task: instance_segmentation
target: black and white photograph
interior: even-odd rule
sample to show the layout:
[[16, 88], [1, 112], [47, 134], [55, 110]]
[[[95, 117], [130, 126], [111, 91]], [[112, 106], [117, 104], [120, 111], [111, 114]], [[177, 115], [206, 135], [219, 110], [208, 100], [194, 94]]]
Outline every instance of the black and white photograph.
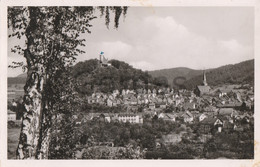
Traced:
[[255, 160], [255, 154], [255, 71], [255, 8], [251, 6], [88, 6], [17, 6], [7, 6], [7, 37], [7, 85], [6, 112], [7, 118], [6, 151], [8, 160], [151, 160], [158, 161], [171, 160]]

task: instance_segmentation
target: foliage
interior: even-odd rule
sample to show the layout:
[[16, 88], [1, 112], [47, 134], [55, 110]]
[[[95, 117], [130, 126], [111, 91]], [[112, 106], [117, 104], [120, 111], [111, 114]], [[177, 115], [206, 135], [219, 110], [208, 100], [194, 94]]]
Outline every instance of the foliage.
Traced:
[[[254, 80], [254, 60], [249, 60], [236, 64], [232, 65], [228, 65], [213, 69], [206, 70], [207, 74], [207, 81], [209, 85], [220, 85], [225, 83], [232, 84], [248, 83], [252, 84]], [[163, 76], [167, 78], [169, 85], [176, 89], [186, 88], [187, 89], [194, 89], [196, 85], [201, 85], [203, 80], [203, 71], [201, 70], [195, 70], [187, 68], [181, 67], [178, 68], [166, 69], [151, 71], [148, 73], [154, 77], [158, 77]]]
[[[22, 113], [23, 113], [25, 109], [23, 105], [22, 104], [20, 99], [17, 100], [12, 102], [8, 102], [8, 104], [7, 108], [16, 113], [16, 119], [19, 120], [22, 118]], [[17, 104], [15, 105], [11, 104], [14, 102]]]
[[140, 70], [136, 69], [124, 62], [116, 60], [110, 60], [111, 66], [100, 68], [98, 59], [93, 59], [77, 63], [74, 67], [72, 73], [76, 80], [79, 86], [78, 92], [82, 94], [91, 94], [96, 91], [106, 93], [111, 92], [116, 89], [120, 90], [125, 89], [133, 89], [135, 90], [141, 88], [145, 88], [149, 87], [151, 89], [158, 87], [163, 87], [167, 86], [167, 81], [165, 77], [153, 78], [147, 73]]
[[152, 71], [147, 72], [154, 77], [161, 77], [163, 76], [167, 78], [167, 81], [169, 85], [175, 89], [177, 89], [182, 88], [183, 82], [194, 77], [198, 75], [202, 74], [202, 70], [195, 70], [183, 67], [180, 67], [178, 68], [165, 69]]
[[[253, 157], [254, 150], [253, 137], [254, 139], [253, 126], [241, 132], [235, 131], [229, 132], [215, 133], [206, 143], [202, 143], [201, 139], [202, 135], [198, 132], [194, 133], [193, 123], [186, 127], [186, 126], [180, 124], [159, 119], [154, 120], [146, 119], [143, 124], [135, 124], [116, 122], [107, 122], [103, 119], [95, 119], [91, 121], [84, 122], [80, 125], [76, 125], [75, 122], [70, 124], [71, 126], [61, 127], [62, 129], [54, 137], [54, 141], [53, 146], [59, 145], [59, 149], [55, 150], [61, 158], [71, 158], [76, 151], [81, 152], [84, 159], [139, 159], [136, 157], [148, 159], [185, 159], [208, 158], [212, 159], [224, 157], [233, 159], [235, 158], [244, 159], [242, 158], [248, 159]], [[167, 144], [163, 142], [162, 137], [164, 135], [179, 133], [176, 132], [182, 133], [182, 140], [178, 143]], [[68, 143], [70, 143], [70, 154], [62, 153], [68, 148]], [[156, 147], [156, 142], [160, 143], [161, 147]], [[84, 117], [84, 114], [80, 116], [80, 118]], [[71, 120], [65, 120], [71, 123]], [[115, 143], [112, 145], [106, 143]], [[53, 157], [58, 158], [55, 154]], [[69, 135], [69, 137], [63, 137]]]
[[217, 158], [222, 157], [236, 159], [249, 159], [253, 158], [254, 154], [254, 135], [252, 130], [247, 130], [242, 132], [224, 133], [216, 133], [214, 137], [210, 140], [205, 143], [204, 148], [204, 153], [205, 158]]
[[110, 113], [118, 113], [126, 111], [126, 108], [122, 106], [118, 105], [119, 106], [114, 106], [110, 107], [105, 105], [97, 104], [91, 104], [85, 103], [87, 102], [83, 100], [80, 105], [80, 110], [78, 111], [85, 114], [93, 112], [94, 113], [105, 113], [103, 112]]
[[[9, 67], [15, 68], [20, 66], [27, 71], [27, 78], [25, 88], [24, 105], [26, 109], [23, 114], [24, 118], [18, 150], [18, 158], [47, 158], [50, 131], [52, 127], [52, 120], [55, 115], [61, 112], [72, 112], [77, 109], [74, 103], [78, 100], [77, 95], [74, 91], [75, 85], [71, 79], [70, 68], [75, 61], [78, 54], [84, 53], [84, 51], [80, 50], [78, 46], [85, 46], [85, 40], [80, 37], [82, 33], [90, 33], [91, 21], [96, 18], [94, 11], [97, 8], [91, 7], [48, 7], [8, 7], [8, 26], [12, 31], [8, 37], [16, 37], [19, 39], [25, 39], [25, 48], [18, 46], [14, 46], [11, 51], [24, 56], [26, 60], [26, 65], [22, 62], [14, 62]], [[101, 12], [102, 16], [106, 10], [105, 18], [107, 27], [110, 21], [110, 11], [115, 12], [115, 27], [117, 28], [119, 24], [119, 20], [121, 13], [126, 14], [127, 7], [97, 7]], [[39, 136], [35, 132], [39, 132]], [[29, 138], [35, 140], [27, 140]]]
[[73, 149], [77, 148], [76, 147], [76, 144], [79, 142], [80, 138], [79, 138], [77, 129], [74, 127], [74, 123], [72, 119], [70, 118], [73, 116], [69, 113], [65, 114], [64, 114], [61, 119], [57, 119], [54, 124], [52, 132], [49, 150], [49, 159], [72, 159], [73, 157]]
[[[171, 122], [166, 122], [162, 120], [152, 121], [147, 121], [143, 124], [135, 124], [116, 122], [111, 122], [109, 123], [102, 119], [95, 119], [91, 121], [83, 122], [79, 125], [76, 125], [75, 120], [73, 121], [69, 115], [65, 115], [61, 122], [57, 128], [58, 130], [53, 132], [51, 143], [50, 152], [51, 153], [50, 158], [57, 159], [68, 159], [73, 157], [73, 155], [77, 150], [82, 152], [83, 158], [90, 159], [105, 159], [109, 157], [114, 152], [113, 158], [118, 159], [134, 159], [143, 158], [144, 154], [143, 150], [147, 149], [150, 150], [154, 150], [156, 146], [155, 145], [155, 140], [162, 137], [163, 134], [168, 134], [180, 126]], [[114, 146], [105, 147], [106, 143], [114, 143]], [[102, 156], [101, 152], [110, 152], [106, 156]], [[117, 149], [120, 149], [116, 151], [111, 151], [112, 148]]]
[[[254, 82], [254, 60], [249, 60], [237, 64], [224, 66], [214, 69], [209, 70], [206, 74], [207, 76], [207, 80], [208, 84], [213, 86], [227, 84], [242, 84], [244, 83], [249, 84], [253, 84]], [[196, 87], [194, 86], [200, 85], [202, 84], [203, 78], [202, 74], [185, 81], [184, 84], [187, 89], [192, 89]]]

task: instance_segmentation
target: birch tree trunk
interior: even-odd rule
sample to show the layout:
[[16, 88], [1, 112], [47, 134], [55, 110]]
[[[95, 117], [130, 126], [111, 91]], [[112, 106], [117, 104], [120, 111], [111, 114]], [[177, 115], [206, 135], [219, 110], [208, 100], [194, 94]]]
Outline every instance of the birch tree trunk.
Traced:
[[43, 99], [44, 91], [44, 84], [46, 80], [45, 74], [46, 68], [40, 58], [43, 56], [43, 49], [40, 49], [39, 41], [41, 36], [39, 35], [41, 31], [37, 28], [40, 21], [37, 17], [39, 13], [39, 8], [29, 8], [29, 13], [30, 21], [28, 26], [25, 32], [27, 39], [27, 48], [24, 52], [24, 56], [27, 62], [27, 80], [24, 89], [25, 92], [23, 100], [25, 110], [23, 114], [22, 126], [20, 136], [20, 138], [17, 150], [17, 159], [36, 159], [39, 154], [39, 150], [42, 150], [41, 145], [42, 140], [43, 136], [42, 129], [42, 122], [44, 117], [44, 113], [45, 103]]
[[34, 159], [37, 157], [35, 157], [39, 140], [40, 130], [41, 126], [40, 125], [42, 117], [42, 99], [43, 85], [44, 79], [42, 75], [44, 69], [43, 67], [39, 68], [39, 64], [37, 70], [38, 71], [31, 69], [28, 70], [28, 75], [29, 77], [25, 86], [25, 90], [24, 101], [25, 110], [23, 114], [22, 127], [17, 152], [17, 158], [20, 159]]
[[[20, 39], [24, 34], [26, 37], [26, 48], [17, 47], [18, 53], [23, 54], [26, 60], [26, 65], [20, 65], [27, 68], [27, 80], [24, 89], [25, 92], [23, 100], [25, 110], [23, 113], [23, 117], [19, 143], [17, 149], [17, 159], [47, 159], [52, 123], [52, 117], [57, 111], [52, 107], [60, 103], [72, 106], [68, 101], [74, 98], [73, 97], [64, 102], [61, 98], [64, 87], [63, 81], [58, 86], [54, 83], [60, 74], [74, 63], [77, 55], [85, 52], [77, 47], [80, 46], [85, 46], [84, 39], [79, 38], [80, 33], [90, 33], [89, 29], [92, 25], [88, 22], [97, 17], [93, 15], [94, 7], [8, 7], [8, 27], [12, 27], [13, 32], [9, 37], [14, 36]], [[117, 28], [119, 24], [119, 20], [121, 13], [126, 14], [127, 7], [99, 7], [102, 14], [106, 8], [106, 25], [108, 26], [110, 21], [109, 14], [110, 9], [115, 13], [115, 27]]]

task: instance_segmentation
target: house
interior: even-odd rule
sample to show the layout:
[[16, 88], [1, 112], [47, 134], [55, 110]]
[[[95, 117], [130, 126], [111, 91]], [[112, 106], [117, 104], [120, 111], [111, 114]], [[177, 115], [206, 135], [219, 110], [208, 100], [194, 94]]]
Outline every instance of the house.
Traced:
[[116, 99], [117, 106], [118, 105], [119, 105], [123, 103], [122, 99], [118, 98], [120, 99]]
[[118, 113], [117, 118], [119, 122], [124, 122], [124, 123], [128, 122], [133, 123], [138, 123], [142, 124], [143, 123], [143, 119], [142, 116], [135, 114], [131, 114], [128, 113], [124, 114], [119, 114]]
[[196, 108], [196, 107], [195, 103], [191, 102], [187, 102], [183, 104], [183, 108], [186, 110], [191, 110]]
[[214, 106], [210, 105], [206, 107], [203, 109], [207, 112], [216, 112], [218, 109]]
[[200, 111], [194, 110], [189, 112], [192, 114], [194, 118], [200, 116], [202, 114], [199, 112]]
[[235, 132], [236, 131], [240, 131], [240, 132], [244, 131], [244, 127], [243, 126], [239, 124], [235, 124], [234, 127]]
[[254, 94], [248, 94], [247, 98], [252, 101], [254, 101]]
[[16, 113], [10, 110], [8, 110], [8, 121], [15, 121], [16, 119]]
[[228, 95], [226, 94], [232, 90], [226, 89], [220, 89], [222, 90], [218, 89], [215, 93], [219, 96], [217, 97], [222, 97], [226, 95]]
[[198, 95], [196, 96], [201, 96], [207, 94], [209, 94], [211, 89], [210, 86], [197, 86], [194, 91], [194, 94]]
[[107, 106], [112, 107], [113, 106], [113, 102], [110, 98], [108, 99], [107, 100]]
[[111, 122], [111, 116], [107, 113], [102, 113], [102, 115], [101, 113], [99, 117], [103, 117], [106, 122]]
[[94, 120], [99, 118], [100, 114], [98, 113], [89, 113], [87, 117], [85, 118], [88, 120]]
[[155, 103], [150, 103], [149, 105], [149, 109], [155, 109]]
[[193, 115], [188, 111], [186, 111], [182, 116], [184, 122], [187, 123], [191, 123], [193, 120]]
[[159, 104], [159, 107], [163, 109], [165, 109], [167, 107], [166, 103], [163, 102]]
[[205, 113], [203, 113], [199, 115], [199, 122], [203, 121], [204, 119], [208, 117]]
[[254, 102], [248, 101], [243, 102], [246, 104], [246, 108], [247, 107], [251, 110], [253, 108]]
[[9, 87], [8, 90], [8, 96], [7, 94], [8, 98], [8, 101], [12, 101], [15, 100], [16, 96], [14, 91], [9, 91]]
[[162, 143], [166, 144], [164, 145], [168, 145], [175, 144], [181, 142], [182, 138], [182, 135], [184, 134], [180, 133], [178, 134], [173, 134], [163, 135], [162, 138]]
[[176, 114], [162, 113], [161, 112], [158, 116], [158, 118], [160, 118], [164, 120], [164, 121], [168, 121], [175, 122], [176, 120], [176, 116], [177, 118]]
[[107, 100], [107, 106], [111, 107], [116, 106], [118, 105], [117, 101], [115, 99], [109, 98]]
[[206, 118], [200, 122], [200, 126], [199, 128], [200, 132], [204, 133], [205, 134], [210, 133], [214, 130], [218, 130], [216, 131], [221, 132], [222, 130], [223, 125], [223, 121], [220, 119], [213, 117], [210, 117]]
[[251, 122], [250, 121], [250, 117], [251, 117], [249, 114], [245, 113], [242, 117], [242, 122], [247, 123]]
[[133, 105], [137, 105], [138, 101], [136, 97], [132, 96], [130, 100], [130, 104]]
[[137, 112], [138, 110], [138, 105], [131, 105], [127, 106], [127, 111]]
[[232, 122], [228, 121], [224, 121], [223, 126], [223, 130], [228, 131], [228, 132], [234, 130], [234, 124]]
[[242, 104], [242, 102], [227, 102], [223, 101], [225, 102], [221, 104], [223, 105], [218, 105], [219, 108], [231, 108], [240, 107]]
[[172, 104], [173, 102], [174, 101], [170, 98], [167, 98], [167, 102], [168, 104]]
[[230, 116], [231, 117], [237, 115], [237, 112], [232, 108], [220, 108], [218, 111], [218, 115], [225, 116], [225, 117]]

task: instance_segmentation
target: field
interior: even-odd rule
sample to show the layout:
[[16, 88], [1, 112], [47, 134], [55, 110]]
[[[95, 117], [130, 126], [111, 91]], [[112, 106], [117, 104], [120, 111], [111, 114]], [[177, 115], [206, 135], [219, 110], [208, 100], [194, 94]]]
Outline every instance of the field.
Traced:
[[19, 127], [11, 127], [13, 128], [8, 128], [8, 159], [15, 159], [16, 151], [18, 143], [20, 132], [21, 128]]

